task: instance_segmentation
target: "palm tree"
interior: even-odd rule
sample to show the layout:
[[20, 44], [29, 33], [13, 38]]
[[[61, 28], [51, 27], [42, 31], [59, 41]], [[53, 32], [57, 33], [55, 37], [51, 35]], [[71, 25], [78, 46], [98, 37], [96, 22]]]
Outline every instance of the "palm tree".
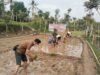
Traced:
[[59, 20], [60, 14], [59, 16], [60, 9], [56, 9], [55, 12], [55, 23], [58, 23], [58, 18]]
[[33, 0], [32, 1], [31, 3], [32, 7], [32, 17], [33, 19], [35, 14], [34, 13], [35, 8], [37, 8], [37, 5], [35, 1]]
[[14, 3], [13, 0], [10, 0], [10, 8], [11, 12], [12, 16], [11, 14], [11, 19], [14, 20], [14, 18], [13, 7]]
[[70, 7], [67, 11], [68, 12], [64, 14], [64, 17], [63, 22], [67, 24], [68, 25], [69, 25], [70, 17], [70, 15], [69, 15], [72, 10]]
[[70, 8], [66, 11], [68, 11], [68, 14], [73, 10]]

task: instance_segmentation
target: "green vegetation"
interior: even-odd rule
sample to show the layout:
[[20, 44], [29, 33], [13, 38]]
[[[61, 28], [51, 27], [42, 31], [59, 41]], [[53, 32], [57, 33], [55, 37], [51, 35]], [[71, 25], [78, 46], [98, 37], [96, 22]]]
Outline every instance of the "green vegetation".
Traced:
[[[1, 23], [0, 21], [0, 34], [3, 33], [15, 33], [16, 34], [22, 32], [26, 32], [31, 31], [42, 32], [40, 33], [44, 32], [48, 33], [49, 32], [48, 29], [48, 25], [46, 25], [46, 29], [44, 28], [45, 26], [45, 24], [41, 24], [41, 25], [37, 23], [31, 22], [18, 22], [12, 21], [7, 24], [8, 26], [8, 32], [6, 32], [6, 24], [3, 20]], [[23, 26], [23, 31], [22, 29]], [[40, 26], [41, 26], [41, 27], [40, 28]]]
[[94, 51], [98, 58], [98, 59], [100, 63], [100, 49], [98, 48], [93, 44], [92, 45], [92, 40], [89, 38], [87, 39]]
[[[87, 40], [90, 44], [94, 51], [100, 63], [100, 49], [96, 47], [96, 45], [94, 44], [92, 44], [91, 40], [92, 42], [91, 38], [87, 38]], [[97, 66], [97, 70], [100, 75], [100, 66]]]
[[85, 35], [85, 31], [72, 31], [72, 35], [75, 36], [83, 37]]

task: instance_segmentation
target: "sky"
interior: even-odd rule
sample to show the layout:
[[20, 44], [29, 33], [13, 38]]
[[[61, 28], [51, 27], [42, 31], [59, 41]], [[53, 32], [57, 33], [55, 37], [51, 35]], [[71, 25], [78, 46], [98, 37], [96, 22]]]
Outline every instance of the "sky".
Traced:
[[[55, 9], [60, 9], [60, 17], [63, 17], [66, 12], [67, 14], [67, 11], [70, 7], [72, 9], [71, 14], [70, 12], [71, 17], [81, 18], [86, 15], [85, 7], [84, 6], [84, 2], [88, 0], [34, 0], [37, 2], [38, 6], [37, 7], [45, 12], [45, 11], [49, 11], [50, 13], [50, 15], [54, 16], [55, 14]], [[24, 2], [25, 6], [25, 7], [29, 8], [31, 5], [31, 0], [13, 0], [16, 1], [20, 1]], [[94, 10], [93, 9], [94, 13], [94, 16], [93, 16], [96, 21], [100, 22], [100, 15]]]

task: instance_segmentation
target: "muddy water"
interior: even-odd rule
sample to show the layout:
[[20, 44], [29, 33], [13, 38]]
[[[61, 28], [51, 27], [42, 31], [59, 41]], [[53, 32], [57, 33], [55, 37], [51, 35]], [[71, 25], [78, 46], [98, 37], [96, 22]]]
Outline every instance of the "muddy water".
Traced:
[[49, 45], [43, 45], [42, 48], [36, 49], [38, 48], [35, 48], [32, 50], [37, 49], [38, 52], [39, 50], [39, 49], [46, 53], [54, 54], [58, 54], [64, 56], [69, 56], [79, 58], [81, 58], [82, 53], [83, 49], [83, 45], [81, 41], [79, 39], [75, 38], [71, 39], [73, 38], [70, 39], [69, 37], [66, 42], [66, 43], [61, 42], [55, 47], [52, 46], [51, 49], [49, 46], [51, 45], [47, 46]]
[[[30, 64], [28, 68], [28, 75], [73, 75], [77, 74], [77, 66], [79, 66], [75, 64], [79, 63], [80, 60], [75, 59], [77, 60], [68, 59], [67, 57], [62, 57], [64, 56], [68, 56], [69, 54], [69, 57], [71, 52], [69, 51], [74, 51], [74, 49], [77, 54], [76, 50], [80, 51], [82, 48], [82, 46], [81, 48], [82, 44], [80, 40], [75, 38], [71, 39], [69, 39], [65, 42], [67, 43], [65, 44], [62, 43], [58, 45], [58, 47], [50, 49], [49, 51], [47, 43], [45, 40], [47, 39], [46, 37], [44, 41], [44, 36], [37, 36], [39, 37], [43, 37], [41, 38], [43, 43], [41, 44], [43, 45], [40, 45], [38, 53], [33, 54], [37, 56], [37, 58], [31, 63]], [[29, 37], [30, 36], [24, 36], [26, 37], [21, 37], [5, 39], [1, 39], [0, 42], [1, 46], [0, 44], [0, 50], [2, 53], [0, 53], [0, 75], [11, 75], [10, 73], [11, 69], [15, 66], [15, 59], [14, 52], [11, 50], [13, 46], [14, 45], [18, 43], [23, 40], [32, 39], [33, 39], [33, 36]], [[18, 75], [24, 75], [24, 72], [22, 68], [21, 67], [18, 73]], [[54, 55], [46, 54], [45, 53], [52, 53], [58, 54], [60, 55]], [[8, 49], [10, 49], [10, 51], [4, 52], [2, 52], [4, 49], [4, 51]], [[42, 52], [46, 52], [44, 53], [39, 53], [42, 51]]]
[[[58, 56], [54, 56], [45, 54], [38, 53], [36, 54], [35, 52], [35, 55], [37, 55], [37, 59], [35, 60], [31, 63], [30, 64], [28, 68], [28, 75], [73, 75], [77, 72], [75, 70], [76, 68], [76, 62], [77, 64], [78, 60], [73, 60]], [[12, 52], [8, 52], [10, 53], [1, 54], [2, 58], [1, 56], [0, 60], [2, 60], [0, 63], [0, 75], [10, 75], [10, 71], [15, 65], [14, 53]], [[18, 73], [18, 75], [24, 75], [24, 70], [21, 68]]]
[[[68, 55], [67, 56], [77, 57], [75, 58], [81, 58], [82, 53], [83, 49], [83, 45], [81, 41], [79, 39], [75, 38], [74, 37], [72, 40], [71, 39], [69, 44], [68, 42], [65, 49], [65, 53]], [[68, 53], [66, 53], [66, 52], [67, 52]]]

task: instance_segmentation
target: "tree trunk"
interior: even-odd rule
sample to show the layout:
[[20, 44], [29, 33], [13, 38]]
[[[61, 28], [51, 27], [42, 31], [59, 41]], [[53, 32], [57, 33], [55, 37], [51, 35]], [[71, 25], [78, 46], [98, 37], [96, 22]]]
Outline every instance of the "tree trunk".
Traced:
[[90, 32], [89, 37], [92, 37], [93, 33], [93, 23], [90, 27]]
[[[21, 28], [22, 34], [24, 30], [23, 25], [22, 23]], [[21, 18], [20, 21], [21, 23]]]
[[17, 20], [17, 14], [16, 16], [16, 22]]
[[47, 20], [45, 20], [45, 24], [44, 33], [46, 33], [46, 32]]
[[6, 24], [6, 33], [8, 33], [8, 24]]
[[13, 8], [11, 11], [11, 17], [12, 21], [14, 21], [14, 17]]
[[93, 34], [92, 43], [93, 45], [94, 43], [94, 36]]
[[39, 32], [41, 32], [41, 27], [42, 27], [41, 23], [41, 19], [40, 18], [40, 23]]
[[87, 38], [88, 31], [87, 20], [86, 23], [86, 27], [85, 34]]
[[75, 25], [76, 23], [74, 21], [74, 32], [75, 30]]
[[89, 34], [89, 26], [87, 26], [86, 31], [86, 38]]
[[100, 48], [100, 26], [98, 24], [98, 48]]
[[22, 33], [24, 31], [23, 24], [22, 26]]
[[34, 19], [34, 7], [32, 7], [32, 19]]

